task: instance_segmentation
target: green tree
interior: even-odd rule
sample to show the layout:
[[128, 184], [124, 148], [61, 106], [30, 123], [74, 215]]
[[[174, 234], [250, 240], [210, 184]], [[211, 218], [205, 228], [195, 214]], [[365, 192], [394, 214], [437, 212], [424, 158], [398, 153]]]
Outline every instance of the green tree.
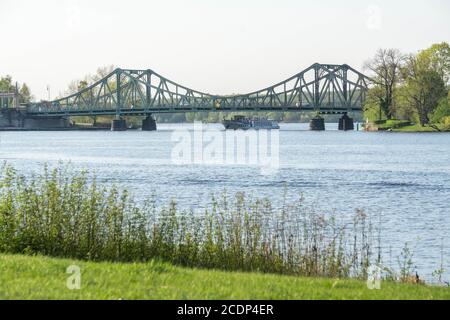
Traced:
[[430, 117], [437, 107], [442, 99], [448, 96], [448, 91], [447, 85], [450, 73], [450, 47], [445, 43], [433, 45], [434, 46], [420, 52], [416, 55], [410, 55], [407, 59], [406, 65], [402, 68], [402, 72], [405, 83], [405, 95], [410, 104], [413, 105], [418, 115], [421, 126], [427, 125], [430, 121]]
[[12, 82], [12, 77], [8, 75], [7, 76], [1, 77], [0, 80], [0, 91], [2, 91], [9, 92], [14, 91], [15, 87]]
[[442, 98], [439, 103], [437, 107], [434, 111], [431, 117], [431, 121], [434, 123], [441, 123], [448, 117], [450, 117], [450, 92], [449, 92], [447, 97]]
[[373, 58], [367, 61], [364, 66], [364, 69], [369, 70], [372, 74], [375, 84], [375, 86], [369, 93], [378, 103], [379, 107], [388, 119], [391, 119], [395, 110], [395, 106], [396, 90], [401, 78], [400, 75], [400, 70], [405, 57], [398, 49], [379, 49]]
[[404, 85], [398, 87], [397, 93], [396, 106], [396, 118], [399, 119], [408, 120], [414, 123], [418, 123], [418, 116], [415, 106], [414, 108], [414, 104], [410, 103], [409, 99], [407, 97], [407, 90], [408, 88]]
[[87, 88], [89, 85], [87, 80], [82, 80], [78, 82], [77, 91], [80, 91]]
[[437, 72], [445, 84], [448, 85], [450, 78], [450, 45], [445, 42], [433, 45], [429, 48], [419, 53], [419, 57], [424, 60], [428, 63], [429, 68]]
[[21, 87], [19, 91], [19, 97], [20, 103], [30, 103], [33, 98], [31, 94], [31, 92], [28, 86], [24, 83]]

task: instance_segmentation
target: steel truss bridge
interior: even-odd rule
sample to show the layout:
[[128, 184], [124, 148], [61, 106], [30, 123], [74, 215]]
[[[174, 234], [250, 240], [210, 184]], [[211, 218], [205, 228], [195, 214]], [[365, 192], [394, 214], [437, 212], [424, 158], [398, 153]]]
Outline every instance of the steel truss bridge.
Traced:
[[201, 112], [220, 111], [224, 112], [241, 111], [314, 111], [318, 113], [344, 113], [354, 111], [361, 111], [365, 100], [370, 79], [361, 73], [347, 65], [320, 64], [316, 63], [286, 80], [261, 90], [246, 94], [228, 95], [215, 95], [194, 90], [178, 84], [149, 69], [145, 70], [116, 69], [108, 75], [84, 89], [69, 96], [52, 101], [32, 104], [28, 106], [27, 113], [34, 117], [92, 116], [99, 115], [116, 115], [117, 118], [128, 115], [149, 115], [155, 113]]

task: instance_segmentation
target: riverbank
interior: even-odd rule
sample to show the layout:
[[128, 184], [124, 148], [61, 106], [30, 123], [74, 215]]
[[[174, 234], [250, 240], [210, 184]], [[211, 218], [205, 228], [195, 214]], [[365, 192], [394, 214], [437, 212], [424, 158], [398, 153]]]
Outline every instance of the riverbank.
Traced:
[[385, 120], [381, 121], [377, 121], [374, 123], [370, 123], [367, 127], [367, 131], [379, 131], [400, 132], [419, 133], [423, 132], [427, 133], [432, 132], [450, 132], [450, 128], [442, 124], [437, 124], [422, 126], [419, 124], [413, 123], [407, 120]]
[[[332, 279], [284, 276], [269, 274], [219, 271], [177, 267], [170, 264], [153, 260], [146, 263], [122, 263], [90, 262], [68, 259], [61, 259], [38, 256], [0, 254], [0, 299], [167, 299], [313, 299], [441, 299], [445, 300], [450, 299], [450, 288], [411, 284], [405, 284], [383, 281], [380, 290], [369, 290], [365, 281], [346, 279]], [[67, 280], [72, 274], [66, 273], [68, 266], [76, 266], [80, 268], [80, 289], [70, 290], [67, 286]]]
[[428, 126], [422, 126], [418, 124], [414, 124], [412, 125], [406, 126], [399, 128], [395, 128], [391, 131], [396, 132], [419, 133], [450, 133], [450, 129], [443, 126], [444, 125]]

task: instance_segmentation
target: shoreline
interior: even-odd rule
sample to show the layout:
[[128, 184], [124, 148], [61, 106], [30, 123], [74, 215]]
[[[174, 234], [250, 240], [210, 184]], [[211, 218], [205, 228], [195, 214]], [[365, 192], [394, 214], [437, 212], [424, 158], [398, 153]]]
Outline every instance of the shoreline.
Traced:
[[[360, 123], [359, 130], [351, 130], [357, 132], [359, 131], [372, 133], [375, 132], [404, 133], [450, 133], [450, 130], [437, 130], [430, 127], [420, 127], [416, 125], [406, 126], [400, 127], [398, 128], [380, 127], [375, 124], [370, 124], [367, 129], [364, 128], [364, 124]], [[111, 131], [110, 127], [103, 126], [99, 126], [95, 127], [91, 126], [76, 125], [69, 127], [30, 128], [12, 127], [0, 127], [0, 132], [11, 132], [34, 131]], [[163, 125], [184, 125], [193, 124], [193, 122], [179, 122], [175, 123], [160, 123]], [[307, 122], [278, 122], [281, 124], [307, 124]], [[127, 128], [127, 131], [140, 131], [140, 128], [136, 127], [131, 128]], [[221, 124], [216, 122], [207, 122], [203, 124]], [[334, 130], [327, 130], [327, 129], [323, 131], [336, 131]], [[305, 129], [304, 131], [309, 131], [311, 130]]]

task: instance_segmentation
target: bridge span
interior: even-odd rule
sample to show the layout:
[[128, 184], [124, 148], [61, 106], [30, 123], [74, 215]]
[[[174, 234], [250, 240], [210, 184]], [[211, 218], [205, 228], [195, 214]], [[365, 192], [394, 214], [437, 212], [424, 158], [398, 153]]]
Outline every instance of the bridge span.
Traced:
[[251, 93], [232, 95], [216, 95], [191, 89], [168, 79], [151, 70], [116, 69], [105, 77], [78, 92], [53, 101], [34, 103], [27, 106], [26, 117], [42, 122], [79, 116], [115, 115], [112, 125], [113, 130], [126, 130], [125, 116], [147, 116], [143, 123], [143, 130], [156, 130], [156, 124], [152, 114], [163, 113], [204, 112], [241, 112], [250, 111], [313, 112], [317, 114], [336, 113], [346, 114], [350, 112], [362, 111], [370, 80], [367, 76], [347, 65], [322, 64], [316, 63], [282, 82]]

